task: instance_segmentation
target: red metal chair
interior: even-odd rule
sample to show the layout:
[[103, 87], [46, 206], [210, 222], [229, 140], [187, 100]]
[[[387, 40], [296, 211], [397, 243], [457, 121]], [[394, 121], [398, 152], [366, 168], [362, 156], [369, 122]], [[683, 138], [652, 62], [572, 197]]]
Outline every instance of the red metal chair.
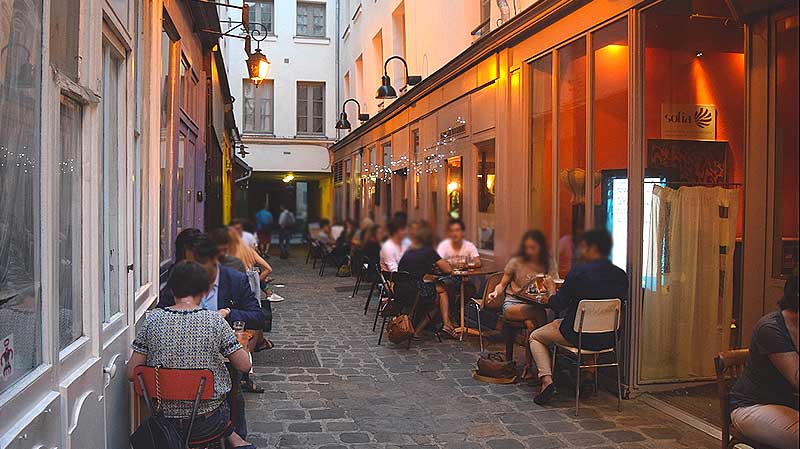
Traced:
[[[134, 370], [134, 387], [136, 395], [143, 397], [149, 411], [153, 415], [154, 409], [151, 398], [155, 397], [161, 400], [173, 400], [190, 401], [194, 403], [184, 441], [184, 448], [205, 448], [213, 444], [213, 447], [225, 448], [225, 429], [222, 433], [198, 440], [191, 440], [190, 437], [199, 406], [201, 400], [209, 400], [213, 398], [214, 390], [214, 377], [212, 371], [205, 369], [190, 370], [186, 369], [171, 369], [139, 365]], [[231, 426], [230, 420], [227, 427]]]

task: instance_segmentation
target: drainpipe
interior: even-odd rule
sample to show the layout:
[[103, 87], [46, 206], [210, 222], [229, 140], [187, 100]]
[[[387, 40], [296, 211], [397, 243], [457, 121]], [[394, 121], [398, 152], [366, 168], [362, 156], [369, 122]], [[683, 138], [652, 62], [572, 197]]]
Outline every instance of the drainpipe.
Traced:
[[510, 8], [507, 0], [497, 0], [496, 2], [501, 14], [500, 20], [500, 24], [507, 22], [510, 18]]
[[[336, 24], [335, 28], [336, 32], [335, 41], [336, 42], [335, 49], [335, 70], [334, 83], [336, 87], [336, 100], [334, 112], [338, 111], [339, 104], [341, 104], [341, 97], [339, 81], [340, 65], [340, 43], [341, 23], [340, 16], [341, 10], [340, 1], [336, 1]], [[341, 130], [336, 129], [336, 140], [339, 140], [341, 134]]]

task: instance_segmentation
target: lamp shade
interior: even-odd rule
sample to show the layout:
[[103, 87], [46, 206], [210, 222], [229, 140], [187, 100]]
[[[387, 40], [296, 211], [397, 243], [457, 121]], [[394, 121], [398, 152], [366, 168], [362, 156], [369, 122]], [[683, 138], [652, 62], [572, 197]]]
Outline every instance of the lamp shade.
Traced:
[[378, 89], [376, 95], [376, 99], [392, 99], [397, 98], [397, 94], [395, 90], [391, 85], [391, 81], [389, 75], [382, 75], [382, 85]]
[[261, 84], [266, 78], [268, 74], [270, 66], [270, 62], [262, 52], [260, 49], [256, 49], [256, 51], [249, 56], [247, 60], [247, 63], [250, 80], [257, 86]]
[[346, 112], [341, 112], [339, 116], [339, 118], [335, 126], [336, 129], [351, 129], [351, 125], [348, 119]]

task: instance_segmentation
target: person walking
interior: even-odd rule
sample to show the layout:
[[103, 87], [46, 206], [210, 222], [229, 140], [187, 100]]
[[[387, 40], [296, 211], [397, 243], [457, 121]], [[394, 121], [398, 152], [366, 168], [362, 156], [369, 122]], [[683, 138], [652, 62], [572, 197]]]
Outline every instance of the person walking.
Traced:
[[289, 256], [289, 246], [295, 222], [295, 216], [285, 205], [281, 205], [281, 213], [279, 216], [278, 224], [280, 228], [279, 243], [281, 252], [280, 257], [286, 260]]
[[268, 209], [268, 204], [265, 203], [264, 207], [256, 213], [255, 217], [256, 235], [257, 233], [259, 251], [262, 256], [267, 256], [271, 245], [271, 235], [274, 219], [273, 215]]

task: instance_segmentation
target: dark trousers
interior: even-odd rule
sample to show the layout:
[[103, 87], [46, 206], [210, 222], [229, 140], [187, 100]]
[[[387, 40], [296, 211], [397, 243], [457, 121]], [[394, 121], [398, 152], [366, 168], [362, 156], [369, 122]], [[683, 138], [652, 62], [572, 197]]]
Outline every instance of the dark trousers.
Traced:
[[289, 254], [289, 246], [291, 238], [292, 232], [290, 229], [286, 229], [282, 228], [279, 234], [279, 241], [281, 256], [281, 258], [287, 258]]
[[240, 385], [241, 373], [237, 370], [232, 368], [228, 371], [232, 373], [231, 378], [232, 385], [234, 385], [236, 389], [236, 393], [235, 398], [232, 392], [228, 394], [227, 401], [231, 411], [231, 418], [233, 427], [237, 434], [243, 438], [243, 439], [247, 437], [247, 427], [245, 413], [245, 406], [244, 397]]

